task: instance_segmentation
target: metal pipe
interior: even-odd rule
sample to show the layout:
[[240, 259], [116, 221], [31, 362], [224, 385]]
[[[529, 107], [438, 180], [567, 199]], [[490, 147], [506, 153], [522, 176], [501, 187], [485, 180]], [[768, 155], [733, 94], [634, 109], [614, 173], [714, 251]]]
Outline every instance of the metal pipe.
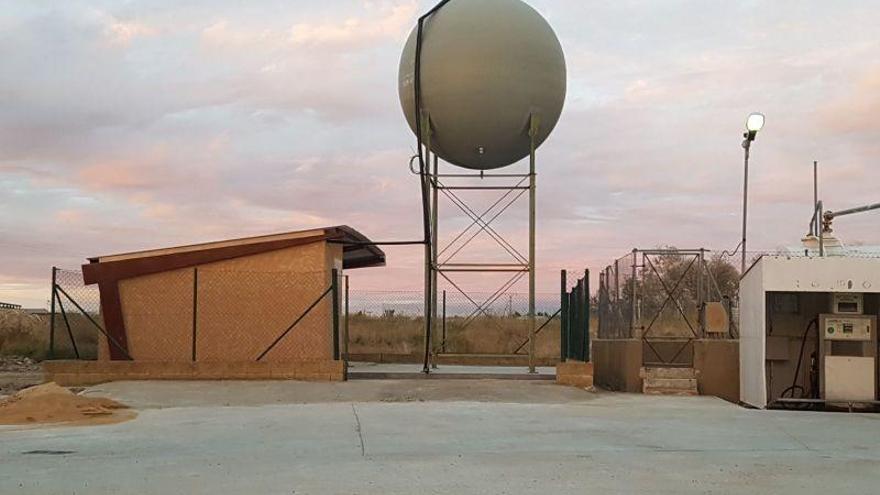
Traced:
[[426, 271], [425, 276], [425, 318], [426, 336], [425, 347], [424, 372], [429, 373], [428, 361], [430, 352], [431, 302], [430, 292], [431, 288], [430, 280], [431, 272], [431, 242], [432, 238], [430, 220], [430, 205], [428, 199], [428, 182], [426, 178], [426, 161], [424, 151], [428, 154], [428, 163], [430, 163], [430, 119], [426, 117], [427, 136], [429, 140], [427, 147], [423, 148], [423, 133], [421, 89], [421, 54], [424, 24], [425, 20], [447, 4], [450, 0], [443, 0], [418, 19], [414, 67], [414, 97], [417, 145], [421, 186], [421, 192], [423, 207], [423, 221]]
[[590, 344], [591, 338], [590, 333], [591, 321], [591, 307], [590, 303], [591, 299], [590, 294], [590, 269], [585, 269], [584, 286], [584, 325], [583, 329], [584, 333], [583, 340], [583, 357], [585, 362], [591, 362]]
[[745, 274], [746, 269], [747, 243], [746, 245], [747, 234], [748, 193], [749, 162], [750, 154], [751, 141], [747, 136], [743, 143], [744, 153], [744, 174], [743, 197], [742, 240], [741, 271], [741, 275]]
[[328, 244], [339, 244], [347, 246], [395, 246], [418, 245], [424, 245], [426, 241], [380, 241], [376, 242], [368, 241], [356, 241], [334, 240], [328, 240]]
[[332, 286], [326, 289], [298, 318], [280, 335], [274, 340], [272, 344], [257, 357], [256, 361], [260, 361], [286, 337], [305, 317], [309, 315], [314, 308], [329, 294], [334, 290]]
[[[431, 205], [426, 203], [425, 229], [426, 241], [424, 248], [424, 333], [424, 348], [423, 371], [426, 375], [430, 373], [430, 368], [429, 364], [431, 349], [430, 350], [431, 336], [432, 298], [431, 294], [432, 286], [432, 277], [434, 272], [433, 261], [433, 250], [432, 243], [433, 237], [430, 221], [431, 210]], [[424, 153], [429, 164], [431, 157], [431, 135], [429, 129], [425, 136], [426, 140]], [[428, 185], [432, 183], [423, 176], [423, 182]], [[428, 124], [430, 122], [426, 115], [426, 120]], [[427, 194], [424, 199], [427, 201]]]
[[816, 213], [817, 217], [817, 225], [819, 244], [819, 253], [820, 257], [824, 257], [825, 253], [824, 246], [824, 226], [819, 226], [819, 219], [821, 215], [821, 211], [824, 210], [823, 201], [819, 200], [817, 204], [817, 209]]
[[441, 352], [446, 354], [447, 332], [447, 291], [443, 289], [442, 296], [442, 343]]
[[527, 178], [530, 176], [527, 174], [481, 174], [441, 174], [436, 177], [443, 178], [479, 178], [483, 179], [488, 178]]
[[638, 257], [639, 249], [633, 249], [632, 273], [631, 274], [631, 300], [630, 327], [630, 336], [634, 335], [637, 321], [637, 273]]
[[561, 301], [561, 310], [560, 324], [561, 332], [561, 342], [560, 346], [561, 354], [561, 359], [563, 362], [567, 359], [568, 351], [569, 330], [568, 325], [569, 314], [568, 307], [567, 270], [561, 270], [561, 290], [560, 295]]
[[[432, 214], [431, 271], [431, 325], [433, 326], [431, 335], [435, 334], [438, 311], [438, 279], [437, 270], [439, 234], [438, 235], [439, 221], [438, 211], [439, 203], [437, 176], [439, 172], [439, 163], [438, 156], [435, 152], [433, 156], [433, 169]], [[436, 360], [434, 356], [435, 352], [431, 352], [432, 367], [436, 369], [437, 365]], [[431, 341], [428, 346], [433, 350], [433, 341]]]
[[528, 268], [528, 264], [516, 263], [445, 263], [438, 266], [442, 267], [461, 268], [472, 267], [495, 268]]
[[530, 186], [438, 186], [438, 189], [443, 190], [505, 190], [503, 191], [512, 190], [530, 190]]
[[64, 307], [63, 302], [59, 297], [58, 299], [59, 309], [60, 309], [65, 325], [67, 329], [68, 336], [75, 354], [76, 360], [81, 358], [72, 330], [66, 311]]
[[876, 203], [869, 205], [842, 210], [834, 212], [829, 211], [824, 214], [824, 219], [830, 220], [842, 216], [870, 211], [880, 209], [880, 203]]
[[343, 354], [343, 359], [346, 363], [346, 368], [349, 357], [349, 323], [350, 319], [349, 302], [349, 282], [349, 276], [345, 274], [344, 278], [345, 282], [344, 309], [344, 331]]
[[436, 270], [440, 273], [472, 272], [479, 273], [526, 273], [530, 271], [528, 268], [516, 269], [476, 269], [478, 268], [470, 269], [465, 268], [459, 269], [448, 269], [443, 268]]
[[535, 349], [536, 345], [535, 338], [536, 325], [535, 312], [535, 292], [536, 278], [535, 268], [536, 262], [535, 258], [536, 250], [536, 141], [540, 124], [537, 115], [532, 115], [530, 121], [530, 146], [529, 211], [529, 301], [529, 373], [536, 373], [535, 356]]
[[[113, 345], [118, 350], [129, 360], [133, 360], [127, 349], [124, 347], [115, 339], [82, 308], [62, 287], [56, 285], [56, 288], [60, 294], [65, 296], [86, 318], [93, 325], [107, 338], [109, 343]], [[61, 302], [61, 298], [59, 295], [58, 299], [59, 305]]]
[[51, 282], [52, 286], [51, 291], [50, 316], [50, 329], [49, 352], [49, 358], [54, 360], [55, 342], [55, 322], [56, 310], [55, 310], [57, 295], [57, 267], [52, 266], [52, 271]]
[[[813, 164], [814, 194], [814, 215], [817, 210], [818, 206], [818, 161], [814, 160]], [[815, 235], [815, 231], [811, 231], [811, 235]]]

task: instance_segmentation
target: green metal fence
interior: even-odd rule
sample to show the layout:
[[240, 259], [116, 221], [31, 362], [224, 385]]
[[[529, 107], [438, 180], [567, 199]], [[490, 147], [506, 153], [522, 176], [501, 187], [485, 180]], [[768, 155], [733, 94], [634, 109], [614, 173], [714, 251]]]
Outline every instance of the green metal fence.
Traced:
[[577, 280], [573, 288], [569, 291], [567, 277], [567, 273], [564, 269], [561, 273], [561, 360], [590, 361], [590, 295], [589, 270], [585, 270], [584, 277]]

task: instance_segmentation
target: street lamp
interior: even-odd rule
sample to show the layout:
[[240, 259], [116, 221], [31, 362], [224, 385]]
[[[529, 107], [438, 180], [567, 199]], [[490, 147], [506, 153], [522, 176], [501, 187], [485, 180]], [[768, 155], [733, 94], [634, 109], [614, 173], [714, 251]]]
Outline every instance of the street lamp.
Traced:
[[742, 237], [741, 247], [742, 251], [741, 271], [741, 275], [744, 275], [746, 270], [746, 254], [747, 220], [749, 161], [751, 144], [756, 138], [758, 132], [762, 130], [765, 122], [765, 115], [755, 112], [748, 117], [742, 145], [744, 149], [744, 177], [743, 200], [743, 214]]

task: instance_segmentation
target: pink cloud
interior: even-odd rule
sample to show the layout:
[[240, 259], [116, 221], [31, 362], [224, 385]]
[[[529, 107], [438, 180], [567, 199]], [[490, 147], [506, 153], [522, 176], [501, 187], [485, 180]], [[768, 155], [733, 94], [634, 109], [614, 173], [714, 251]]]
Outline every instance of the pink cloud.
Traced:
[[880, 112], [880, 66], [874, 66], [867, 69], [858, 81], [850, 87], [847, 93], [821, 108], [819, 112], [825, 125], [831, 129], [842, 132], [851, 132], [869, 134], [875, 137], [880, 130], [880, 121], [877, 117]]
[[147, 189], [156, 187], [165, 182], [162, 174], [157, 172], [156, 168], [123, 161], [107, 161], [86, 166], [78, 171], [78, 178], [84, 187], [97, 190], [134, 189]]

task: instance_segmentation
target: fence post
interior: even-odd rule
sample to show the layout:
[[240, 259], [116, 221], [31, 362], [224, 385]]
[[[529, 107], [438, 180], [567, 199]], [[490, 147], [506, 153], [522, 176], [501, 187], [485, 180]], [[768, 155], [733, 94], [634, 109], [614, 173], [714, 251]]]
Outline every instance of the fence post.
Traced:
[[446, 290], [443, 290], [442, 295], [442, 340], [441, 353], [446, 353], [447, 337], [447, 317], [446, 308], [447, 294]]
[[191, 358], [193, 363], [197, 361], [197, 325], [198, 303], [198, 269], [196, 266], [193, 270], [193, 283], [192, 316], [192, 354]]
[[50, 315], [50, 325], [49, 348], [48, 355], [49, 359], [54, 359], [55, 353], [55, 328], [56, 306], [56, 301], [57, 293], [56, 289], [57, 283], [57, 268], [53, 266], [52, 268], [51, 283], [51, 292]]
[[638, 310], [637, 280], [638, 249], [634, 247], [633, 252], [633, 259], [631, 279], [631, 299], [630, 329], [628, 338], [633, 338], [636, 333], [637, 317]]
[[590, 348], [591, 334], [590, 336], [591, 320], [591, 306], [590, 283], [590, 270], [586, 268], [584, 281], [585, 287], [585, 298], [584, 302], [585, 310], [584, 345], [584, 362], [591, 362]]
[[561, 359], [564, 363], [568, 356], [568, 346], [569, 334], [570, 334], [568, 325], [569, 317], [567, 279], [567, 274], [566, 270], [561, 270], [561, 290], [560, 294], [561, 302], [560, 323], [561, 333], [560, 337], [561, 341], [560, 350], [561, 348]]
[[338, 285], [339, 271], [335, 267], [332, 271], [331, 289], [332, 301], [332, 328], [333, 350], [333, 359], [338, 361], [340, 357], [339, 312], [339, 283]]
[[343, 355], [343, 360], [347, 362], [349, 358], [349, 321], [350, 317], [349, 304], [349, 275], [344, 275], [345, 284], [344, 293], [344, 332]]

